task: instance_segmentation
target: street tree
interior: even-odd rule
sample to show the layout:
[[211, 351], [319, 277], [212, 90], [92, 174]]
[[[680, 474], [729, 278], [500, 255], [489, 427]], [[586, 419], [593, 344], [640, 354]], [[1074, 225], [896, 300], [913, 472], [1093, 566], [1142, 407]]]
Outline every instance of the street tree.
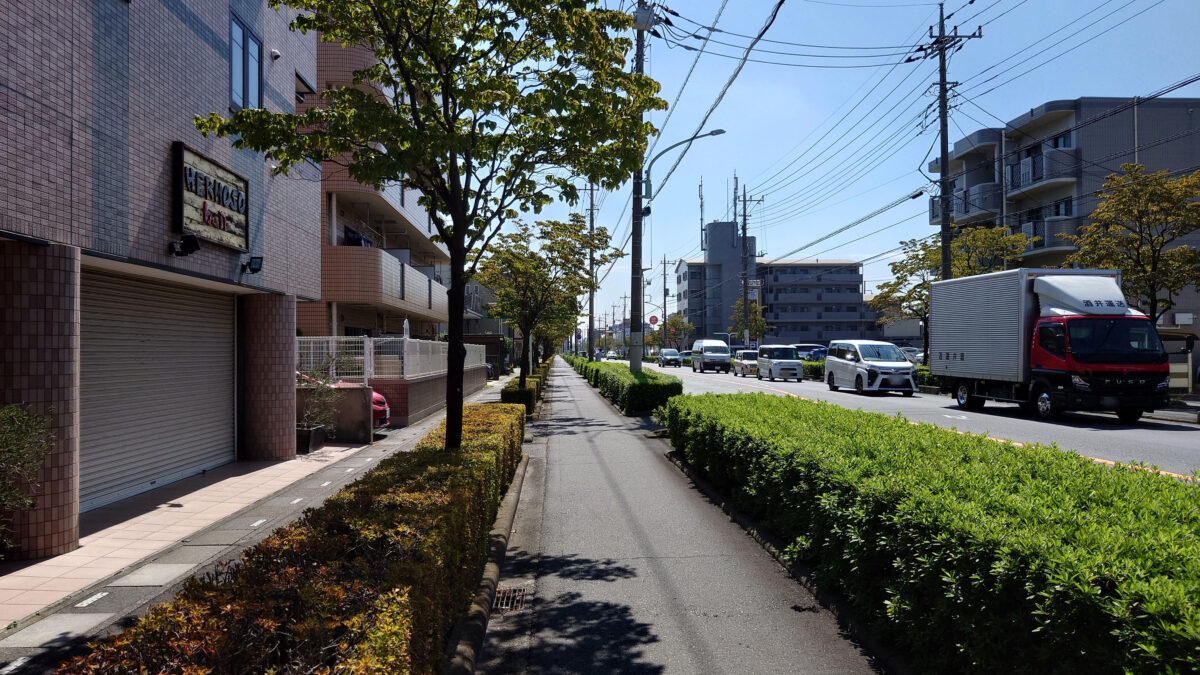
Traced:
[[[763, 313], [763, 309], [755, 300], [749, 300], [749, 326], [751, 339], [759, 339], [774, 328], [768, 325]], [[739, 297], [734, 304], [731, 319], [734, 323], [729, 329], [730, 333], [743, 336], [746, 329], [745, 313], [742, 299]]]
[[535, 342], [554, 344], [573, 330], [579, 307], [578, 297], [591, 289], [593, 282], [588, 269], [589, 251], [598, 266], [607, 264], [622, 254], [609, 248], [609, 236], [605, 228], [599, 227], [591, 234], [582, 215], [573, 213], [568, 221], [542, 220], [532, 227], [519, 222], [511, 231], [496, 236], [476, 275], [477, 281], [493, 290], [495, 300], [488, 308], [493, 316], [501, 317], [516, 326], [523, 337], [520, 364], [519, 386], [524, 388], [530, 367], [530, 355]]
[[695, 326], [691, 324], [685, 319], [681, 313], [676, 313], [669, 316], [662, 327], [665, 332], [663, 346], [679, 349], [687, 349], [687, 338], [695, 332]]
[[[902, 241], [902, 257], [889, 265], [893, 279], [881, 285], [870, 304], [871, 308], [880, 314], [880, 323], [887, 324], [906, 319], [919, 319], [925, 327], [929, 327], [930, 295], [930, 283], [941, 279], [941, 258], [940, 243], [936, 237]], [[964, 228], [956, 234], [951, 246], [951, 269], [956, 278], [1001, 270], [1014, 265], [1020, 256], [1038, 238], [1030, 238], [1022, 233], [1009, 234], [1005, 227], [981, 227]], [[924, 362], [928, 366], [929, 350], [928, 329], [922, 331]]]
[[[452, 449], [461, 446], [464, 293], [466, 282], [498, 231], [521, 212], [537, 212], [557, 198], [576, 203], [579, 184], [593, 183], [616, 190], [640, 164], [652, 129], [641, 113], [666, 107], [653, 80], [625, 69], [632, 17], [603, 7], [599, 0], [562, 0], [555, 2], [503, 0], [285, 0], [296, 11], [291, 29], [316, 33], [322, 42], [370, 50], [375, 63], [355, 72], [353, 82], [323, 90], [320, 104], [296, 114], [245, 108], [228, 117], [216, 112], [195, 121], [202, 133], [234, 137], [233, 146], [264, 152], [281, 173], [306, 160], [340, 162], [352, 178], [377, 189], [396, 184], [420, 191], [419, 203], [429, 211], [437, 237], [449, 250], [446, 445]], [[284, 0], [268, 0], [279, 11]]]
[[1193, 246], [1181, 245], [1181, 238], [1200, 230], [1200, 171], [1173, 179], [1166, 170], [1146, 174], [1144, 165], [1128, 163], [1121, 166], [1123, 174], [1110, 174], [1098, 194], [1099, 204], [1091, 214], [1092, 224], [1081, 229], [1078, 235], [1058, 235], [1079, 249], [1065, 259], [1068, 264], [1088, 268], [1117, 269], [1121, 271], [1122, 290], [1129, 300], [1155, 322], [1174, 306], [1174, 297], [1187, 285], [1200, 285], [1200, 250]]

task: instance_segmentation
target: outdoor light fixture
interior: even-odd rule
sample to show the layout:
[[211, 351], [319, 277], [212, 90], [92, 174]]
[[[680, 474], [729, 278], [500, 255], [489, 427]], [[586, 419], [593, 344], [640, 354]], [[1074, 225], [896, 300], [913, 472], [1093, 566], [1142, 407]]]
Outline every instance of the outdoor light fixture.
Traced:
[[179, 241], [170, 242], [168, 249], [169, 255], [183, 257], [200, 250], [199, 238], [193, 234], [184, 234]]
[[262, 269], [263, 265], [263, 256], [251, 256], [248, 261], [243, 261], [241, 264], [241, 273], [244, 274], [248, 273], [253, 274], [259, 273]]

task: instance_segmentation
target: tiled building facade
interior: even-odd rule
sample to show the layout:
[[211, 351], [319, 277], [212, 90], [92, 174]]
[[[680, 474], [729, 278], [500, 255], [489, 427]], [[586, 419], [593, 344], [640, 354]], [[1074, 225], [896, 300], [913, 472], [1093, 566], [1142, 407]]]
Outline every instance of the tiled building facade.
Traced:
[[[948, 166], [954, 180], [951, 197], [951, 220], [959, 226], [1005, 226], [1012, 232], [1038, 238], [1024, 255], [1023, 265], [1030, 267], [1057, 267], [1075, 248], [1057, 235], [1074, 234], [1091, 223], [1089, 216], [1098, 204], [1097, 193], [1108, 175], [1121, 173], [1121, 164], [1135, 162], [1145, 165], [1148, 171], [1169, 170], [1175, 175], [1200, 170], [1200, 98], [1162, 98], [1140, 101], [1135, 99], [1087, 97], [1046, 102], [1000, 127], [981, 129], [954, 143]], [[1162, 325], [1200, 330], [1200, 298], [1195, 289], [1186, 289], [1177, 299], [1177, 306], [1163, 317]], [[940, 225], [940, 197], [930, 198], [930, 224]], [[1181, 244], [1200, 246], [1200, 233], [1187, 237]], [[936, 160], [928, 167], [935, 173], [940, 170]]]
[[306, 165], [283, 177], [261, 154], [232, 148], [231, 141], [199, 134], [192, 117], [244, 106], [291, 112], [316, 78], [316, 37], [287, 30], [293, 10], [272, 11], [264, 0], [185, 0], [158, 2], [98, 1], [87, 3], [26, 2], [0, 16], [7, 45], [0, 69], [0, 252], [0, 404], [17, 403], [49, 418], [55, 446], [45, 463], [35, 509], [15, 515], [19, 557], [45, 557], [77, 547], [80, 512], [238, 458], [277, 459], [295, 456], [295, 301], [320, 298], [320, 167]]

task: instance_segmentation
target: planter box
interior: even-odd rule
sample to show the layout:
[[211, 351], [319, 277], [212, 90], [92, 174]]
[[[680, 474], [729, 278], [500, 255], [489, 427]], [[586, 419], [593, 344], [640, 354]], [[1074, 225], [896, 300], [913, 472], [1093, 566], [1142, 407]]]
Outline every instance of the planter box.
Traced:
[[307, 454], [314, 450], [320, 449], [326, 443], [326, 432], [323, 426], [309, 428], [303, 428], [297, 427], [296, 431], [297, 437], [297, 454]]

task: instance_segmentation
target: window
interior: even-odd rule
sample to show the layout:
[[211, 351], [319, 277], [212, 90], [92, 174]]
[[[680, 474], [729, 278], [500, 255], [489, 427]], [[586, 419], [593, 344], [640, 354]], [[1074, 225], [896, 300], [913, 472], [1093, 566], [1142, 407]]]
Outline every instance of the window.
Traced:
[[1047, 352], [1060, 358], [1064, 357], [1065, 353], [1065, 336], [1063, 324], [1049, 324], [1038, 327], [1038, 345]]
[[1072, 132], [1068, 131], [1054, 137], [1049, 144], [1052, 148], [1068, 148], [1072, 147]]
[[1051, 207], [1051, 211], [1050, 216], [1073, 216], [1073, 198], [1069, 197], [1054, 203]]
[[235, 109], [260, 107], [261, 97], [261, 41], [248, 30], [245, 25], [235, 16], [231, 16], [230, 27], [230, 81], [231, 107]]

